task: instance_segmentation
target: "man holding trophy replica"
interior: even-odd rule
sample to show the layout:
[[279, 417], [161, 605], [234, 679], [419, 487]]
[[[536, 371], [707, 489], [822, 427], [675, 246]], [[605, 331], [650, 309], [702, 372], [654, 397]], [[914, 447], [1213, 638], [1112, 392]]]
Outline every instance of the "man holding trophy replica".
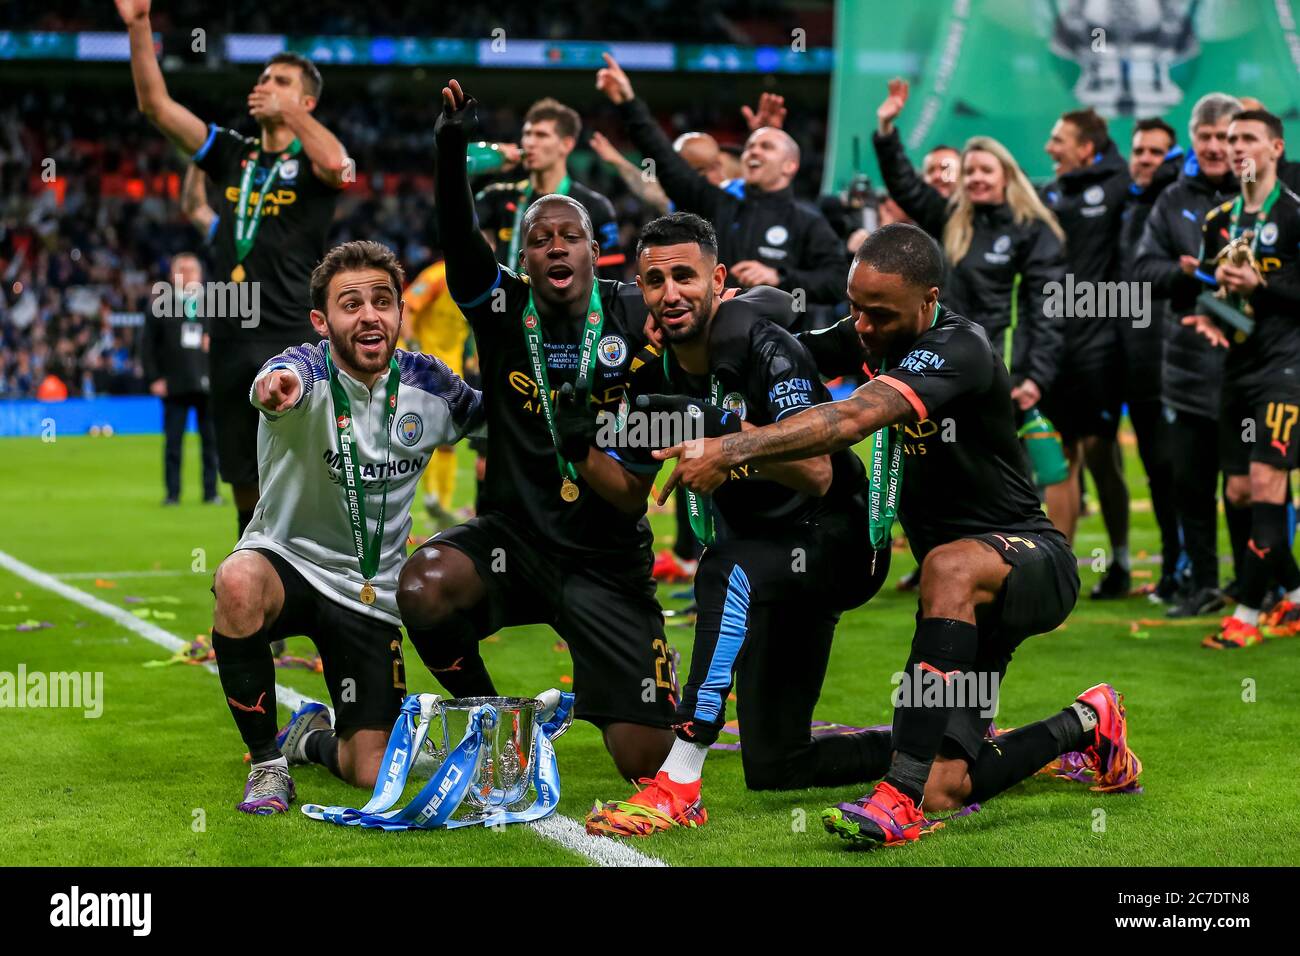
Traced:
[[[1286, 507], [1289, 471], [1300, 465], [1300, 326], [1295, 319], [1300, 307], [1300, 198], [1277, 179], [1277, 163], [1284, 150], [1282, 124], [1274, 115], [1259, 109], [1237, 112], [1229, 128], [1228, 140], [1242, 195], [1211, 210], [1205, 217], [1200, 272], [1217, 282], [1221, 296], [1202, 295], [1197, 305], [1210, 314], [1190, 315], [1181, 320], [1229, 352], [1225, 362], [1219, 448], [1230, 502], [1251, 508], [1251, 534], [1241, 574], [1241, 600], [1232, 616], [1224, 619], [1218, 633], [1204, 638], [1203, 647], [1232, 650], [1260, 644], [1266, 633], [1279, 637], [1300, 632], [1300, 570], [1288, 542]], [[1266, 614], [1261, 606], [1273, 578], [1285, 589], [1284, 598]], [[1239, 254], [1245, 243], [1251, 256]]]
[[[250, 400], [259, 413], [258, 454], [262, 494], [248, 528], [214, 577], [216, 602], [212, 643], [224, 693], [253, 764], [238, 810], [263, 815], [285, 812], [296, 794], [288, 765], [315, 761], [354, 786], [369, 787], [377, 780], [391, 729], [406, 693], [395, 588], [412, 522], [408, 512], [432, 450], [459, 440], [480, 417], [480, 396], [437, 359], [396, 349], [402, 313], [403, 271], [394, 254], [380, 243], [354, 240], [331, 249], [311, 275], [312, 324], [323, 340], [290, 348], [267, 362], [252, 384]], [[276, 694], [271, 642], [295, 635], [310, 636], [319, 650], [335, 713], [334, 721], [322, 703], [307, 703], [277, 735]]]

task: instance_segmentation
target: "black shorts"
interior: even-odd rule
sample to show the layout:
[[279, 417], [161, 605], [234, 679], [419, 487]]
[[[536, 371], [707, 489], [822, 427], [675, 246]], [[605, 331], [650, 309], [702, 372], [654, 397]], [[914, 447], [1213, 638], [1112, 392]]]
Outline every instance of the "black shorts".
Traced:
[[252, 548], [271, 563], [282, 583], [286, 599], [280, 613], [267, 630], [269, 642], [295, 636], [310, 637], [319, 652], [335, 716], [334, 729], [341, 735], [359, 729], [391, 730], [406, 693], [401, 631], [398, 627], [351, 610], [319, 593], [285, 558], [268, 549]]
[[1250, 462], [1261, 462], [1285, 470], [1300, 468], [1300, 396], [1293, 394], [1268, 395], [1260, 402], [1247, 397], [1235, 398], [1225, 394], [1219, 421], [1219, 448], [1222, 470], [1229, 475], [1248, 475]]
[[1064, 445], [1070, 446], [1080, 439], [1095, 436], [1114, 438], [1117, 433], [1121, 417], [1125, 384], [1122, 370], [1109, 365], [1095, 369], [1063, 369], [1040, 405], [1043, 412], [1060, 433]]
[[530, 624], [549, 624], [567, 644], [572, 658], [576, 716], [600, 726], [616, 721], [666, 728], [673, 723], [672, 681], [662, 615], [651, 573], [653, 555], [649, 548], [621, 557], [585, 561], [558, 556], [543, 540], [506, 515], [488, 512], [436, 535], [422, 546], [452, 546], [472, 559], [488, 593], [484, 601], [470, 611], [479, 640], [502, 628]]
[[218, 464], [222, 480], [235, 485], [258, 486], [257, 438], [259, 414], [250, 401], [250, 391], [253, 380], [266, 362], [290, 347], [302, 345], [303, 341], [227, 340], [213, 339], [210, 348], [210, 398], [217, 443]]
[[[973, 668], [981, 692], [988, 685], [995, 695], [1016, 647], [1029, 636], [1050, 632], [1064, 622], [1074, 607], [1080, 587], [1077, 561], [1065, 538], [1056, 531], [973, 535], [994, 549], [1011, 568], [996, 601], [975, 610], [980, 642]], [[991, 710], [975, 705], [956, 709], [950, 719], [942, 751], [943, 755], [975, 761], [991, 723]]]

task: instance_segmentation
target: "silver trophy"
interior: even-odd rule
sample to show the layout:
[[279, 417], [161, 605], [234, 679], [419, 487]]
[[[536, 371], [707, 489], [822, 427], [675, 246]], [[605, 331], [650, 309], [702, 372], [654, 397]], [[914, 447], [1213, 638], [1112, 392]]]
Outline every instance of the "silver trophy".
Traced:
[[1050, 47], [1055, 54], [1075, 61], [1083, 69], [1074, 90], [1075, 99], [1106, 117], [1159, 115], [1182, 101], [1183, 91], [1172, 79], [1170, 69], [1195, 57], [1200, 51], [1193, 20], [1197, 4], [1192, 0], [1051, 0], [1054, 13]]
[[[533, 774], [535, 735], [539, 714], [545, 720], [554, 710], [554, 704], [547, 700], [518, 697], [476, 697], [445, 700], [429, 695], [422, 699], [422, 719], [430, 724], [423, 750], [435, 769], [442, 765], [450, 751], [458, 745], [468, 732], [471, 714], [486, 705], [491, 705], [497, 715], [495, 723], [483, 728], [484, 740], [477, 771], [460, 808], [452, 817], [459, 820], [485, 819], [502, 812], [520, 812], [531, 804], [530, 790]], [[552, 737], [558, 736], [569, 726], [567, 721]]]

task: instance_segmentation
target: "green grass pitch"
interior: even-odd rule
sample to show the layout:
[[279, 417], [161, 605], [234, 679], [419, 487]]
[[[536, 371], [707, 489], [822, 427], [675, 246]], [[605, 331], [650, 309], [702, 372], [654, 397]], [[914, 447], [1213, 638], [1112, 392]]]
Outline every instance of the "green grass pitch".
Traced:
[[[820, 828], [819, 809], [858, 794], [851, 789], [752, 794], [744, 789], [738, 752], [711, 753], [704, 773], [709, 825], [635, 842], [634, 849], [672, 865], [836, 865], [882, 867], [928, 865], [1290, 865], [1300, 856], [1295, 826], [1295, 729], [1300, 697], [1300, 640], [1279, 640], [1239, 653], [1205, 651], [1197, 645], [1212, 621], [1180, 626], [1129, 622], [1159, 616], [1143, 597], [1098, 605], [1084, 597], [1063, 630], [1024, 643], [1004, 684], [999, 725], [1018, 725], [1049, 715], [1098, 680], [1112, 681], [1127, 697], [1133, 746], [1145, 764], [1143, 796], [1101, 795], [1069, 782], [1036, 777], [907, 849], [852, 853]], [[200, 667], [144, 668], [167, 653], [104, 617], [0, 568], [0, 672], [103, 671], [104, 709], [98, 720], [69, 709], [0, 709], [0, 789], [7, 804], [0, 835], [5, 863], [53, 865], [582, 865], [590, 861], [525, 827], [391, 834], [332, 827], [300, 816], [248, 817], [233, 810], [244, 780], [243, 750], [213, 674]], [[234, 542], [234, 509], [199, 505], [196, 439], [187, 437], [184, 504], [161, 508], [161, 436], [106, 437], [0, 442], [0, 482], [7, 506], [0, 551], [120, 608], [150, 610], [152, 622], [187, 641], [211, 627], [211, 573]], [[891, 583], [873, 602], [843, 617], [817, 717], [861, 726], [889, 721], [890, 676], [907, 657], [915, 598], [895, 592]], [[549, 628], [504, 631], [483, 647], [501, 692], [532, 694], [563, 683], [571, 664]], [[592, 727], [579, 723], [558, 744], [565, 816], [580, 820], [594, 800], [628, 796]], [[296, 769], [300, 799], [329, 804], [365, 799], [319, 767]], [[1133, 549], [1142, 572], [1156, 541], [1140, 469], [1127, 451], [1135, 499]], [[279, 682], [325, 700], [322, 678], [302, 670], [280, 670]], [[1085, 557], [1106, 542], [1095, 510], [1083, 523], [1076, 550]], [[411, 691], [438, 689], [412, 653], [407, 656]], [[691, 630], [669, 626], [669, 638], [689, 660]], [[471, 460], [462, 448], [459, 494], [468, 499]], [[892, 579], [911, 570], [910, 556], [896, 554]], [[665, 607], [681, 607], [677, 587], [662, 587]], [[656, 514], [656, 533], [671, 534], [669, 515]], [[31, 619], [53, 626], [25, 632], [14, 627]], [[430, 532], [422, 514], [415, 519], [418, 537]], [[1084, 568], [1084, 595], [1097, 576]]]

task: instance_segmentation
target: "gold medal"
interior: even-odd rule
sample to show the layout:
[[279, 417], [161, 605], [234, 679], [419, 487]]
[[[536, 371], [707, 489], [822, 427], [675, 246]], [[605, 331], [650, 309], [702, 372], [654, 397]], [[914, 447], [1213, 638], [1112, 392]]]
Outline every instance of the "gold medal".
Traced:
[[363, 604], [371, 605], [375, 602], [376, 596], [376, 592], [370, 582], [366, 582], [361, 589], [360, 594], [360, 598]]
[[564, 501], [570, 503], [576, 501], [579, 497], [579, 488], [575, 483], [566, 477], [563, 481], [561, 487], [561, 496]]
[[235, 282], [243, 282], [246, 277], [246, 272], [241, 262], [235, 266], [231, 273], [231, 279]]

